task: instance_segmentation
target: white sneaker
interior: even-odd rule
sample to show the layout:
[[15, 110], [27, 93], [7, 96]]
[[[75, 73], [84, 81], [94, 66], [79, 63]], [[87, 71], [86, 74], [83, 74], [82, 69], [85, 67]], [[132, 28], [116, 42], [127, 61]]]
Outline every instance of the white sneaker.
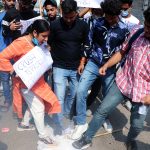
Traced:
[[106, 132], [111, 133], [112, 133], [113, 129], [111, 124], [109, 120], [108, 119], [104, 121], [106, 122], [103, 123], [103, 126]]
[[92, 112], [89, 108], [86, 112], [86, 116], [89, 117], [93, 116], [92, 115]]
[[86, 124], [82, 125], [76, 125], [74, 130], [71, 136], [71, 139], [76, 140], [78, 140], [80, 137], [81, 139], [81, 137], [86, 130], [87, 130], [88, 126], [87, 122]]

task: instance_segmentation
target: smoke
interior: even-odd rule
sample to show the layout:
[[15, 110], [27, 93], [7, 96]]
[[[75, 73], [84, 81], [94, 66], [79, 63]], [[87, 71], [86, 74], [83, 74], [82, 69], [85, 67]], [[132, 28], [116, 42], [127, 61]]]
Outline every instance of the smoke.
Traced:
[[68, 138], [69, 136], [66, 135], [62, 136], [54, 136], [53, 133], [53, 129], [50, 127], [49, 127], [45, 130], [47, 130], [47, 134], [48, 132], [50, 136], [54, 139], [57, 144], [57, 146], [55, 147], [50, 147], [42, 142], [40, 141], [38, 141], [37, 150], [75, 150], [77, 149], [73, 148], [72, 143], [75, 141]]

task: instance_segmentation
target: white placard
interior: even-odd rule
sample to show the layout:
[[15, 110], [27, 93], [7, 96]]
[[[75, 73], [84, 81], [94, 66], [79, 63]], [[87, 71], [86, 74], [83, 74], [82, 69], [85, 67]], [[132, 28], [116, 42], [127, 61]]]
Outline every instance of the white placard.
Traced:
[[20, 20], [22, 26], [21, 29], [21, 34], [23, 34], [27, 29], [34, 21], [39, 19], [43, 19], [42, 16], [38, 16], [31, 19], [25, 20]]
[[76, 0], [77, 2], [78, 7], [82, 7], [93, 8], [100, 8], [100, 3], [104, 0]]
[[40, 47], [36, 46], [34, 48], [21, 58], [13, 65], [13, 67], [16, 73], [21, 79], [25, 85], [26, 85], [28, 89], [31, 89], [33, 86], [46, 71], [52, 67], [52, 65], [53, 61], [50, 53], [48, 49], [42, 48], [45, 46]]

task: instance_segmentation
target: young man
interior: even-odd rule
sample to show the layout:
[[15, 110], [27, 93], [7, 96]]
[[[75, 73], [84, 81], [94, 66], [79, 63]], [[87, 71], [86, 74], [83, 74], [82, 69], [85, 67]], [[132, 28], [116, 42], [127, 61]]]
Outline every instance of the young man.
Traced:
[[[86, 115], [90, 117], [92, 114], [92, 112], [90, 108], [92, 104], [96, 99], [96, 98], [98, 95], [101, 89], [101, 79], [99, 78], [97, 78], [92, 85], [89, 91], [88, 92], [89, 94], [87, 98], [87, 108]], [[97, 19], [101, 17], [103, 17], [104, 14], [101, 8], [91, 8], [91, 16], [86, 18], [86, 19], [83, 20], [86, 21], [88, 24], [90, 28], [91, 29], [93, 28], [91, 27], [95, 24], [94, 23], [96, 20]], [[107, 132], [111, 133], [113, 129], [113, 128], [109, 120], [110, 119], [106, 119], [106, 120], [103, 125], [106, 132]], [[102, 96], [106, 96], [104, 95], [102, 95], [102, 92], [100, 96], [100, 97]], [[90, 90], [90, 94], [89, 92]]]
[[[43, 5], [44, 11], [46, 11], [47, 14], [44, 14], [44, 18], [50, 23], [50, 26], [52, 22], [59, 18], [58, 14], [57, 16], [58, 11], [57, 6], [57, 2], [54, 0], [46, 0]], [[50, 71], [47, 71], [44, 75], [45, 81], [49, 83], [52, 83], [51, 78], [48, 77], [52, 75], [53, 74], [50, 74]]]
[[57, 2], [54, 0], [47, 0], [45, 1], [43, 6], [47, 13], [47, 18], [48, 16], [47, 20], [51, 23], [51, 21], [54, 21], [56, 19], [58, 10], [57, 9]]
[[[77, 88], [78, 82], [78, 76], [77, 72], [78, 66], [81, 70], [83, 68], [79, 65], [84, 61], [85, 58], [83, 56], [86, 43], [88, 43], [87, 39], [89, 31], [88, 25], [82, 20], [78, 19], [77, 14], [77, 2], [73, 0], [66, 0], [61, 3], [62, 12], [62, 18], [60, 18], [52, 22], [50, 32], [51, 30], [51, 33], [49, 39], [49, 43], [51, 46], [51, 52], [54, 63], [53, 64], [53, 79], [54, 91], [58, 98], [60, 102], [62, 107], [62, 111], [61, 113], [54, 116], [56, 124], [61, 130], [57, 130], [61, 134], [64, 127], [62, 123], [63, 118], [63, 114], [68, 115], [70, 114], [70, 112], [75, 96]], [[67, 82], [69, 85], [69, 94], [67, 94], [67, 99], [66, 96]]]
[[[87, 116], [91, 116], [92, 114], [92, 110], [91, 112], [90, 108], [92, 104], [96, 99], [96, 98], [98, 95], [101, 89], [101, 79], [99, 78], [97, 78], [92, 85], [91, 88], [88, 92], [89, 94], [87, 98], [87, 109], [86, 114]], [[103, 17], [104, 14], [101, 8], [92, 8], [91, 11], [91, 16], [85, 19], [84, 19], [88, 24], [90, 26], [90, 30], [94, 24], [94, 23], [96, 20], [97, 19], [101, 17]], [[113, 128], [109, 120], [110, 119], [106, 119], [106, 120], [103, 125], [103, 126], [105, 130], [105, 131], [111, 133], [113, 129]], [[101, 93], [100, 97], [103, 96], [104, 96], [106, 95], [102, 95], [102, 93]], [[89, 92], [90, 91], [90, 94]]]
[[[4, 97], [5, 101], [4, 99], [4, 104], [2, 105], [0, 110], [4, 112], [8, 111], [11, 103], [11, 97], [10, 82], [9, 84], [10, 78], [10, 74], [6, 72], [0, 72], [0, 79], [2, 83], [3, 87]], [[17, 1], [13, 0], [4, 0], [2, 1], [4, 5], [4, 11], [2, 12], [0, 12], [0, 42], [1, 40], [0, 45], [0, 52], [4, 50], [11, 42], [11, 37], [4, 38], [2, 34], [2, 21], [5, 15], [8, 10], [15, 7], [15, 2]]]
[[[132, 99], [132, 105], [130, 121], [131, 126], [128, 134], [126, 144], [127, 150], [137, 150], [137, 147], [135, 139], [139, 134], [142, 130], [144, 122], [148, 109], [150, 102], [150, 45], [150, 6], [144, 13], [145, 22], [144, 23], [144, 32], [140, 34], [138, 38], [134, 42], [131, 46], [130, 50], [126, 58], [125, 64], [119, 74], [117, 74], [116, 81], [109, 90], [93, 117], [89, 125], [88, 129], [82, 137], [81, 139], [73, 143], [73, 146], [78, 149], [81, 149], [85, 147], [90, 147], [93, 137], [101, 126], [106, 117], [115, 109], [118, 104], [122, 102], [126, 98]], [[107, 70], [112, 66], [116, 64], [121, 60], [129, 46], [129, 41], [132, 36], [137, 31], [133, 31], [133, 32], [129, 38], [124, 44], [122, 50], [118, 52], [111, 58], [100, 68], [99, 72], [101, 75], [105, 75]]]
[[121, 8], [122, 7], [121, 15], [119, 16], [121, 16], [121, 20], [125, 23], [127, 24], [129, 31], [131, 31], [136, 25], [140, 24], [140, 22], [136, 17], [131, 14], [133, 0], [121, 0], [122, 4]]
[[[122, 22], [120, 22], [119, 17], [121, 10], [121, 4], [120, 0], [105, 0], [105, 1], [101, 3], [101, 7], [105, 15], [105, 17], [99, 18], [94, 25], [90, 33], [90, 40], [92, 44], [93, 48], [92, 47], [92, 52], [83, 72], [80, 79], [76, 97], [76, 109], [77, 115], [74, 117], [76, 125], [75, 129], [71, 137], [73, 139], [79, 139], [82, 135], [87, 129], [88, 126], [86, 122], [86, 99], [88, 90], [91, 86], [94, 81], [99, 77], [100, 77], [102, 85], [102, 92], [105, 96], [114, 79], [115, 75], [116, 67], [114, 66], [108, 69], [107, 74], [105, 77], [99, 76], [99, 72], [98, 71], [101, 65], [105, 63], [114, 53], [118, 51], [122, 48], [122, 44], [127, 36], [128, 32], [126, 25]], [[81, 74], [80, 69], [79, 72]]]
[[20, 20], [25, 20], [23, 21], [39, 16], [32, 8], [31, 6], [32, 2], [32, 0], [19, 0], [17, 1], [18, 3], [18, 9], [14, 8], [16, 7], [10, 9], [6, 14], [4, 18], [2, 23], [3, 25], [3, 36], [6, 37], [10, 37], [10, 35], [13, 40], [21, 36], [21, 25], [22, 27]]
[[[122, 9], [121, 13], [120, 18], [127, 26], [129, 31], [132, 32], [133, 29], [139, 24], [140, 24], [140, 22], [136, 17], [131, 14], [133, 0], [121, 0], [122, 4]], [[125, 100], [125, 102], [123, 102], [123, 107], [124, 105], [126, 109], [130, 111], [132, 107], [130, 100]]]

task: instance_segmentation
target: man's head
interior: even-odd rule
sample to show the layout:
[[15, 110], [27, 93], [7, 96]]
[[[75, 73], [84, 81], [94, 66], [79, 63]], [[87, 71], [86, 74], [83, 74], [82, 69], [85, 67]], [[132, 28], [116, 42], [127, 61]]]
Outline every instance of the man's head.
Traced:
[[47, 13], [49, 19], [51, 20], [55, 20], [57, 13], [57, 2], [54, 0], [47, 0], [43, 3], [45, 4], [43, 5]]
[[4, 0], [2, 1], [6, 10], [11, 8], [15, 7], [15, 4], [16, 0]]
[[31, 8], [34, 9], [34, 7], [37, 2], [37, 0], [32, 0], [31, 4]]
[[108, 22], [110, 26], [111, 26], [115, 25], [118, 21], [119, 20], [118, 18], [121, 12], [121, 1], [119, 0], [104, 0], [104, 2], [101, 2], [101, 7], [104, 13], [106, 21]]
[[32, 0], [18, 0], [19, 10], [22, 11], [27, 11], [32, 9]]
[[131, 15], [131, 11], [133, 0], [121, 0], [122, 4], [121, 8], [122, 8], [121, 12], [121, 16], [125, 18], [129, 17]]
[[77, 2], [74, 0], [64, 0], [61, 5], [62, 10], [62, 14], [64, 22], [69, 26], [70, 26], [75, 22], [77, 15]]
[[91, 9], [92, 15], [94, 18], [102, 17], [104, 13], [103, 12], [101, 8], [93, 8]]
[[144, 26], [144, 36], [148, 39], [150, 40], [150, 6], [148, 9], [144, 11], [144, 19], [145, 17]]

